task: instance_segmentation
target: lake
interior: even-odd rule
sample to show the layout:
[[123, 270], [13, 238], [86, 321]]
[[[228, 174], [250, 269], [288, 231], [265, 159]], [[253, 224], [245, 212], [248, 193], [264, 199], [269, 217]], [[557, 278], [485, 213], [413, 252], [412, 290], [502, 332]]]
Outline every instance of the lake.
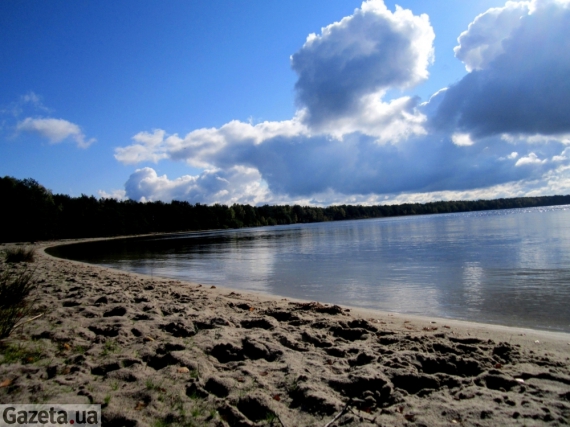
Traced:
[[346, 221], [181, 234], [74, 245], [49, 250], [55, 255], [134, 272], [289, 297], [396, 312], [559, 331], [570, 332], [570, 206], [548, 207]]

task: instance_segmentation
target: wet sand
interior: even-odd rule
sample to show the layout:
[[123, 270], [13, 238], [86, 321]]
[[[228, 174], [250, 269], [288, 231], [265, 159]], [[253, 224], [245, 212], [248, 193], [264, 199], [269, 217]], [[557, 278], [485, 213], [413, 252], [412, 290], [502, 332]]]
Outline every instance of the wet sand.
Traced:
[[42, 251], [49, 244], [38, 244], [35, 263], [6, 265], [3, 250], [14, 245], [0, 245], [1, 270], [35, 269], [34, 279], [38, 284], [38, 309], [45, 314], [20, 328], [4, 342], [0, 351], [0, 403], [102, 403], [105, 426], [169, 425], [256, 426], [431, 426], [568, 425], [570, 421], [570, 334], [523, 329], [450, 320], [403, 315], [240, 292], [226, 288], [139, 275], [51, 257]]

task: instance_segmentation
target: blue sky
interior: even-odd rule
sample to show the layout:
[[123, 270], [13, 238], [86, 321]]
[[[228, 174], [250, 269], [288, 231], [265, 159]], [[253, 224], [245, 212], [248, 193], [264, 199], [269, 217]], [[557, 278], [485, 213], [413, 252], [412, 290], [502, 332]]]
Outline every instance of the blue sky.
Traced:
[[377, 203], [506, 197], [570, 193], [566, 147], [570, 144], [570, 3], [565, 0], [502, 1], [411, 0], [398, 2], [333, 0], [304, 2], [217, 1], [119, 2], [60, 1], [1, 1], [0, 5], [0, 176], [32, 177], [56, 193], [134, 198], [138, 200], [187, 200], [193, 203], [294, 203], [324, 205], [336, 203]]

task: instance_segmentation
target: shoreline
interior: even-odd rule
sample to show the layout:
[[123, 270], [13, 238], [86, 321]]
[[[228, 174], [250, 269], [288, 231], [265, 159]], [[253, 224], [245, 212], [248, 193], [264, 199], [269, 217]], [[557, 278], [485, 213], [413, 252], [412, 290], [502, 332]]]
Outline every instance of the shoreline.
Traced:
[[[154, 426], [177, 425], [248, 426], [323, 426], [337, 418], [330, 426], [423, 425], [435, 426], [466, 425], [568, 425], [570, 418], [570, 334], [419, 316], [319, 303], [143, 275], [50, 256], [44, 248], [78, 241], [39, 243], [33, 268], [40, 298], [39, 307], [46, 314], [16, 331], [4, 344], [0, 356], [0, 403], [101, 403], [104, 425]], [[2, 254], [2, 270], [23, 270], [27, 265], [6, 266]], [[0, 251], [15, 246], [3, 244]]]
[[[338, 304], [343, 307], [348, 308], [356, 312], [367, 313], [371, 315], [386, 316], [395, 316], [401, 318], [406, 318], [415, 319], [419, 322], [428, 322], [435, 321], [441, 324], [446, 323], [452, 323], [459, 327], [482, 330], [488, 328], [506, 333], [511, 332], [515, 334], [545, 335], [555, 339], [570, 342], [570, 332], [548, 329], [536, 329], [528, 327], [506, 325], [451, 318], [385, 311], [378, 309], [361, 307], [344, 304]], [[93, 241], [111, 240], [129, 238], [136, 238], [159, 235], [170, 235], [185, 234], [189, 232], [177, 232], [175, 233], [158, 233], [107, 238], [72, 239], [65, 241], [50, 242], [41, 245], [41, 251], [47, 256], [56, 259], [64, 260], [82, 265], [95, 267], [134, 275], [135, 277], [160, 278], [166, 280], [172, 280], [189, 285], [197, 285], [199, 283], [162, 276], [151, 276], [141, 273], [132, 272], [80, 261], [56, 257], [45, 252], [46, 248], [77, 243], [85, 243]], [[217, 288], [224, 289], [229, 292], [236, 292], [273, 300], [277, 300], [285, 298], [289, 300], [304, 303], [313, 302], [311, 300], [267, 293], [251, 290], [246, 290], [218, 284], [214, 284]], [[322, 303], [334, 305], [336, 303], [326, 302]]]

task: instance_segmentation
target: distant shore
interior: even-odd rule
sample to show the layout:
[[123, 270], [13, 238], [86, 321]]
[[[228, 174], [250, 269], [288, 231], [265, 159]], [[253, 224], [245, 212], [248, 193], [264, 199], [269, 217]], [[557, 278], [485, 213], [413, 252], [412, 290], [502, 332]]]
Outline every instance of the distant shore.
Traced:
[[333, 425], [482, 425], [567, 425], [570, 419], [570, 334], [380, 312], [262, 295], [223, 288], [140, 275], [52, 257], [43, 252], [50, 243], [38, 243], [36, 261], [30, 265], [7, 265], [2, 254], [1, 267], [3, 271], [32, 268], [39, 287], [39, 304], [46, 314], [21, 328], [2, 344], [0, 363], [0, 402], [102, 403], [105, 425], [157, 425], [323, 426], [334, 419]]

